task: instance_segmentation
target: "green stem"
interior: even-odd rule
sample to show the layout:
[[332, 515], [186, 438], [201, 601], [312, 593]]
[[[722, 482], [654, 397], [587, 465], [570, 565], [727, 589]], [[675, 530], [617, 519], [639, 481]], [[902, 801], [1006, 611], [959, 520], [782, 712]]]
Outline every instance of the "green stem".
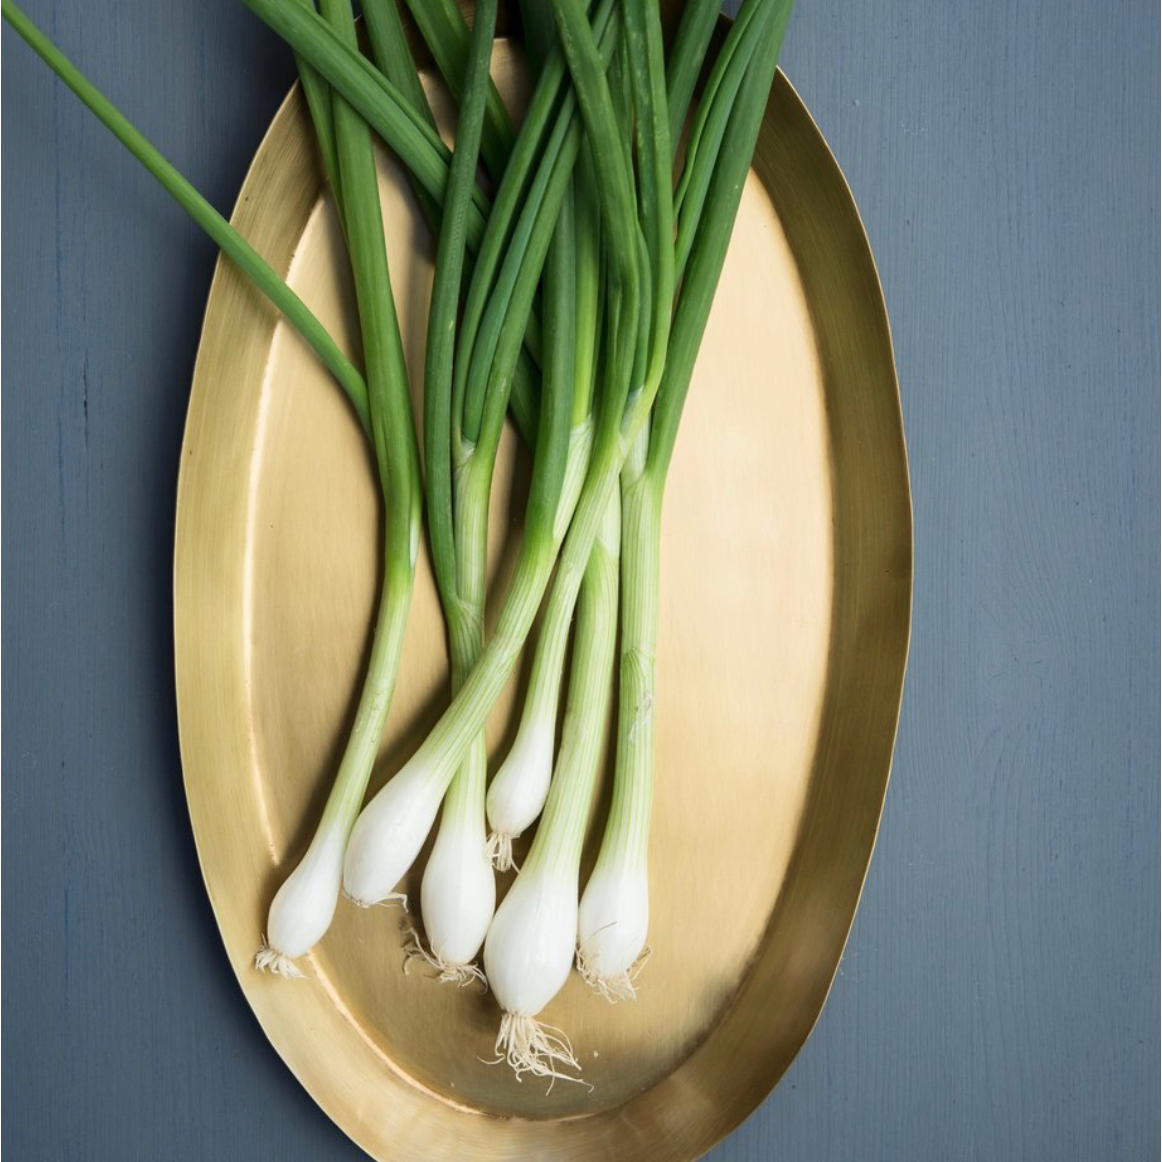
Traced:
[[792, 8], [792, 0], [768, 0], [774, 14], [767, 22], [731, 111], [705, 200], [705, 208], [692, 243], [677, 302], [665, 368], [650, 429], [649, 470], [664, 478], [672, 453], [682, 409], [726, 255], [758, 135], [769, 97], [780, 48]]
[[[296, 65], [315, 131], [325, 174], [331, 187], [337, 209], [342, 221], [341, 197], [330, 88], [322, 77], [305, 58], [295, 54]], [[299, 0], [305, 4], [312, 4], [314, 0]]]
[[[480, 322], [466, 370], [453, 404], [458, 416], [463, 440], [470, 445], [480, 442], [489, 390], [506, 390], [532, 306], [542, 267], [580, 145], [580, 126], [564, 120], [554, 130], [516, 226], [489, 301]], [[502, 334], [507, 331], [516, 337], [502, 343]]]
[[684, 168], [674, 199], [678, 220], [676, 251], [677, 278], [681, 278], [687, 262], [694, 235], [700, 221], [726, 127], [751, 60], [776, 7], [768, 0], [749, 0], [732, 26], [702, 94], [689, 140]]
[[[380, 205], [377, 173], [370, 131], [358, 113], [338, 94], [331, 95], [342, 202], [366, 364], [372, 432], [385, 506], [385, 566], [377, 622], [383, 624], [384, 643], [375, 640], [356, 719], [323, 816], [329, 822], [339, 817], [346, 835], [363, 798], [390, 707], [400, 660], [400, 644], [414, 585], [414, 563], [419, 531], [422, 488], [406, 366], [390, 282]], [[355, 41], [354, 17], [349, 0], [323, 0], [323, 13], [339, 35]]]
[[496, 0], [482, 0], [477, 9], [477, 33], [467, 60], [463, 88], [466, 98], [460, 114], [456, 147], [453, 157], [443, 219], [439, 235], [428, 325], [424, 393], [424, 419], [428, 522], [436, 580], [446, 607], [457, 602], [456, 561], [453, 509], [453, 384], [457, 315], [465, 262], [468, 213], [482, 135], [489, 58], [496, 12]]
[[543, 465], [548, 465], [535, 477], [526, 508], [526, 536], [551, 537], [563, 487], [575, 387], [573, 367], [576, 319], [572, 311], [574, 265], [572, 204], [569, 196], [571, 177], [580, 137], [580, 127], [574, 123], [554, 168], [520, 265], [520, 270], [498, 332], [491, 366], [487, 374], [478, 442], [472, 457], [494, 460], [505, 412], [511, 371], [520, 342], [520, 321], [529, 311], [542, 267], [550, 260], [545, 274], [547, 319], [543, 387], [546, 396], [560, 401], [568, 410], [554, 430], [555, 443]]
[[[461, 102], [469, 87], [466, 80], [466, 66], [470, 49], [471, 34], [454, 0], [407, 0], [408, 7], [437, 66], [455, 100]], [[489, 80], [485, 91], [486, 108], [481, 151], [485, 164], [494, 178], [499, 179], [505, 170], [516, 134], [506, 109], [495, 87]], [[372, 6], [394, 2], [394, 0], [375, 0]]]
[[371, 652], [353, 723], [316, 835], [349, 834], [363, 801], [368, 779], [378, 753], [395, 688], [410, 605], [412, 574], [410, 569], [393, 573], [386, 569], [373, 635]]
[[[372, 57], [378, 69], [397, 89], [401, 97], [435, 131], [436, 123], [411, 53], [395, 0], [371, 0], [362, 6]], [[422, 212], [433, 234], [438, 236], [441, 216], [440, 206], [409, 171], [408, 180]]]
[[652, 312], [649, 339], [649, 360], [645, 376], [648, 391], [660, 381], [664, 369], [671, 323], [671, 307], [675, 282], [674, 243], [674, 207], [671, 183], [672, 163], [661, 23], [657, 4], [642, 0], [626, 0], [624, 12], [626, 54], [632, 83], [637, 142], [637, 167], [641, 228], [649, 261]]
[[365, 0], [362, 6], [373, 58], [378, 68], [396, 87], [403, 98], [435, 131], [436, 123], [409, 46], [396, 0]]
[[[325, 78], [335, 93], [340, 94], [393, 150], [437, 204], [442, 207], [452, 154], [421, 112], [412, 105], [409, 99], [348, 41], [340, 38], [316, 12], [285, 0], [243, 0], [249, 8]], [[478, 246], [491, 207], [486, 195], [476, 186], [468, 226], [469, 246]]]
[[576, 170], [575, 185], [575, 264], [576, 276], [575, 299], [576, 330], [574, 406], [572, 421], [575, 426], [586, 420], [592, 409], [600, 333], [602, 284], [600, 210], [593, 185], [595, 181], [587, 142], [582, 148]]
[[[637, 861], [646, 857], [652, 798], [655, 708], [656, 649], [659, 603], [661, 486], [650, 473], [634, 474], [634, 467], [628, 464], [622, 478], [622, 591], [617, 728], [612, 802], [598, 858], [598, 867], [626, 859]], [[640, 440], [636, 459], [640, 465], [644, 451]]]
[[226, 253], [301, 334], [344, 389], [366, 432], [370, 430], [366, 383], [357, 367], [348, 359], [316, 317], [258, 253], [190, 183], [60, 51], [43, 35], [12, 0], [1, 0], [0, 11], [12, 27], [114, 135], [204, 231]]
[[[457, 693], [477, 662], [483, 649], [487, 564], [488, 491], [468, 474], [458, 476], [456, 492], [456, 546], [457, 594], [454, 605], [445, 605], [449, 636], [453, 695]], [[485, 795], [487, 776], [487, 749], [485, 732], [481, 730], [469, 745], [444, 799], [440, 827], [467, 828], [483, 843], [485, 834]]]
[[[544, 166], [545, 139], [560, 116], [558, 107], [566, 90], [567, 69], [561, 52], [558, 47], [549, 56], [534, 87], [527, 112], [522, 122], [477, 251], [477, 260], [469, 282], [458, 339], [453, 407], [453, 418], [463, 415], [470, 363], [483, 317], [493, 292], [494, 282], [503, 260], [519, 263], [520, 255], [512, 256], [512, 237], [529, 189], [539, 169]], [[614, 20], [615, 0], [600, 0], [595, 18], [597, 29], [604, 30]], [[519, 403], [520, 369], [519, 363], [510, 403]], [[463, 429], [460, 425], [458, 436], [463, 439]]]
[[[449, 635], [453, 695], [459, 690], [483, 649], [487, 567], [487, 530], [492, 466], [481, 473], [478, 461], [462, 463], [453, 475], [452, 389], [456, 323], [465, 248], [465, 222], [484, 126], [489, 62], [496, 17], [496, 0], [479, 0], [460, 91], [463, 96], [445, 220], [440, 236], [429, 324], [425, 398], [425, 427], [428, 449], [429, 526]], [[470, 745], [445, 797], [440, 828], [469, 829], [484, 843], [485, 824], [484, 813], [487, 760], [486, 738], [482, 729]]]
[[[413, 58], [395, 0], [374, 0], [363, 7], [374, 59], [379, 69], [396, 87], [404, 99], [434, 128], [436, 123]], [[534, 359], [539, 357], [539, 323], [535, 315], [530, 318], [525, 343], [514, 372], [509, 402], [511, 414], [522, 439], [531, 448], [537, 429], [537, 377]], [[439, 238], [442, 215], [441, 208], [409, 171], [408, 178], [424, 216], [434, 237]], [[465, 256], [462, 286], [471, 285], [474, 267], [471, 257]], [[462, 146], [463, 125], [457, 125], [456, 150]]]
[[713, 32], [721, 11], [721, 0], [687, 0], [669, 56], [666, 74], [670, 135], [672, 152], [676, 151], [694, 90]]
[[618, 614], [618, 560], [620, 545], [619, 498], [612, 496], [588, 563], [578, 599], [577, 628], [561, 743], [545, 808], [522, 873], [533, 874], [550, 864], [554, 874], [577, 876], [586, 827], [599, 768], [611, 694]]
[[[591, 149], [597, 194], [606, 242], [608, 294], [606, 302], [609, 341], [607, 347], [609, 373], [601, 408], [595, 465], [621, 458], [612, 454], [625, 401], [630, 391], [635, 342], [642, 303], [637, 260], [636, 231], [636, 203], [627, 154], [606, 76], [606, 61], [600, 51], [580, 0], [551, 0], [557, 23], [561, 46], [571, 73]], [[579, 508], [584, 511], [587, 504], [590, 545], [613, 480], [596, 481], [588, 500], [583, 492]], [[586, 544], [585, 556], [578, 564], [582, 571], [589, 552]]]
[[[566, 75], [559, 51], [552, 53], [544, 66], [488, 222], [466, 302], [458, 347], [453, 413], [460, 418], [461, 436], [468, 445], [479, 442], [487, 396], [494, 384], [505, 382], [507, 360], [496, 361], [500, 329], [521, 313], [507, 304], [527, 295], [530, 305], [542, 264], [529, 255], [535, 241], [544, 241], [554, 222], [581, 143], [574, 94], [567, 89], [554, 116], [556, 97], [564, 86]], [[617, 38], [613, 0], [601, 0], [595, 19], [606, 60]]]

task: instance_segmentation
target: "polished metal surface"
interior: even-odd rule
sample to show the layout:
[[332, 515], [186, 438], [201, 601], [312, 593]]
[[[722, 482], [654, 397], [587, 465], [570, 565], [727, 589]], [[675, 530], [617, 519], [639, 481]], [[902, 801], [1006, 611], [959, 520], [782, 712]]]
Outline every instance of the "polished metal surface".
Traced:
[[[652, 950], [637, 1002], [610, 1007], [573, 979], [543, 1016], [569, 1033], [591, 1086], [517, 1083], [503, 1066], [488, 1066], [499, 1013], [492, 998], [401, 972], [407, 917], [395, 909], [358, 910], [343, 902], [302, 983], [269, 978], [250, 967], [274, 888], [308, 841], [348, 726], [361, 673], [377, 584], [377, 500], [372, 465], [341, 394], [306, 346], [227, 262], [221, 262], [209, 299], [183, 450], [175, 570], [177, 687], [185, 781], [203, 873], [232, 966], [269, 1039], [306, 1088], [343, 1130], [378, 1159], [678, 1159], [698, 1156], [746, 1116], [781, 1076], [820, 1013], [859, 898], [886, 790], [910, 625], [911, 529], [907, 469], [887, 320], [868, 244], [843, 178], [806, 110], [781, 74], [774, 91], [694, 381], [667, 491], [659, 659], [657, 786], [651, 852]], [[275, 119], [244, 186], [233, 219], [342, 341], [353, 342], [353, 307], [341, 241], [318, 171], [308, 119], [296, 89]], [[373, 784], [379, 786], [415, 746], [448, 697], [443, 625], [426, 559], [422, 558], [399, 686]], [[383, 156], [381, 185], [396, 294], [414, 386], [420, 385], [432, 246], [397, 169]], [[504, 443], [493, 496], [491, 547], [496, 594], [517, 542], [527, 461], [511, 433]], [[494, 757], [513, 730], [518, 683], [489, 723]], [[501, 89], [518, 89], [516, 55], [500, 41], [494, 71]], [[417, 899], [422, 858], [405, 886]]]

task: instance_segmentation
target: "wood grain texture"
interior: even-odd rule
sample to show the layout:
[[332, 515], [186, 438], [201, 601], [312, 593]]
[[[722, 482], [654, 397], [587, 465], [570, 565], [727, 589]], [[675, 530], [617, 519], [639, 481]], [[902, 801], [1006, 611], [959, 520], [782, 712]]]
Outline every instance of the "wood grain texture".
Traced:
[[[892, 315], [913, 472], [917, 561], [913, 650], [893, 784], [863, 903], [833, 995], [811, 1040], [774, 1096], [711, 1157], [715, 1160], [1134, 1160], [1157, 1157], [1158, 1061], [1158, 11], [1145, 0], [1108, 7], [1067, 0], [988, 0], [981, 4], [816, 0], [796, 11], [783, 61], [844, 166], [867, 224]], [[8, 386], [2, 444], [4, 798], [4, 1146], [23, 1159], [358, 1158], [267, 1047], [227, 968], [199, 878], [181, 786], [173, 711], [170, 582], [176, 455], [213, 249], [7, 30], [3, 34], [3, 318]], [[100, 13], [73, 0], [28, 0], [28, 11], [224, 210], [293, 72], [282, 48], [236, 3], [158, 6], [130, 0]]]

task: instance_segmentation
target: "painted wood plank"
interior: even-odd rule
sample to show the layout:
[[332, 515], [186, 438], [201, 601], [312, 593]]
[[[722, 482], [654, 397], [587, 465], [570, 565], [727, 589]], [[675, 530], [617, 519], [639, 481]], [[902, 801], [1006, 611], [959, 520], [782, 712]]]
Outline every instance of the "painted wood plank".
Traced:
[[[1134, 1160], [1158, 1156], [1158, 10], [1146, 0], [1101, 7], [1071, 0], [811, 2], [797, 9], [784, 60], [851, 180], [879, 262], [894, 326], [915, 491], [917, 570], [913, 653], [893, 786], [863, 905], [834, 992], [816, 1032], [779, 1090], [712, 1158], [716, 1160]], [[3, 288], [7, 421], [3, 428], [3, 841], [5, 1146], [18, 1158], [358, 1158], [265, 1044], [226, 967], [200, 881], [182, 796], [173, 707], [169, 585], [177, 450], [213, 250], [7, 30], [2, 37]], [[71, 0], [28, 0], [28, 11], [225, 210], [293, 73], [285, 52], [239, 4], [159, 5], [132, 0], [99, 11]]]

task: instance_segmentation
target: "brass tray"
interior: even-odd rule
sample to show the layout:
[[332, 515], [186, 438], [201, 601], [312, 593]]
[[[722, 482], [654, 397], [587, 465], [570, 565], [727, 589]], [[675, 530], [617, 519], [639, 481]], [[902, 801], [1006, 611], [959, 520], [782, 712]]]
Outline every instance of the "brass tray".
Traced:
[[[379, 1160], [696, 1158], [747, 1117], [782, 1075], [818, 1017], [844, 946], [872, 851], [889, 772], [910, 628], [911, 534], [908, 476], [888, 324], [868, 243], [844, 179], [803, 104], [781, 74], [773, 95], [683, 421], [666, 499], [657, 714], [657, 790], [651, 854], [651, 957], [636, 1002], [609, 1007], [574, 977], [543, 1016], [569, 1033], [591, 1086], [516, 1081], [504, 1066], [489, 1066], [499, 1013], [490, 997], [402, 972], [406, 917], [398, 910], [360, 911], [343, 902], [302, 983], [260, 975], [251, 965], [274, 888], [308, 841], [346, 733], [364, 661], [377, 583], [377, 503], [372, 464], [341, 393], [309, 350], [228, 262], [220, 262], [210, 294], [185, 431], [177, 514], [175, 589], [177, 695], [186, 790], [203, 874], [232, 967], [267, 1036], [309, 1093], [349, 1136]], [[304, 102], [292, 90], [256, 155], [232, 218], [345, 344], [352, 344], [353, 304], [337, 225], [320, 176]], [[372, 787], [380, 785], [420, 740], [446, 700], [445, 636], [427, 560], [422, 561], [395, 704]], [[433, 246], [399, 173], [384, 154], [380, 176], [396, 294], [413, 379], [420, 382]], [[512, 565], [527, 461], [510, 432], [503, 448], [492, 507], [492, 566], [497, 579]], [[495, 75], [503, 91], [520, 94], [515, 51], [498, 41]], [[489, 725], [494, 755], [515, 727], [513, 690]], [[422, 857], [406, 887], [417, 900]]]

